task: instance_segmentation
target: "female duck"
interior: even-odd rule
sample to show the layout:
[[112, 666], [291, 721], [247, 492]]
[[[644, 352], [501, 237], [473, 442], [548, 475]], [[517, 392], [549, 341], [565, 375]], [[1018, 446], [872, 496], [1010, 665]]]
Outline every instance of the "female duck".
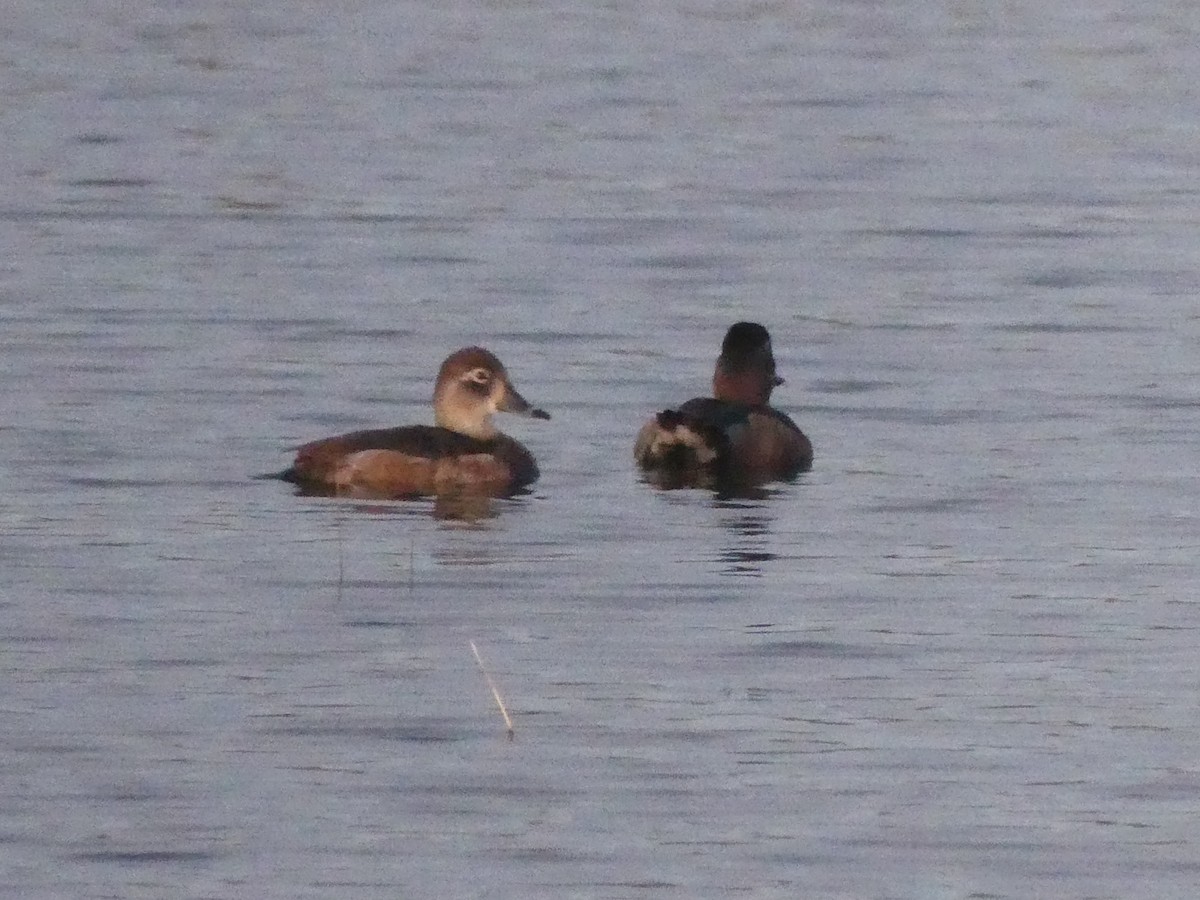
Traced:
[[638, 464], [668, 486], [690, 486], [729, 482], [755, 484], [788, 478], [811, 468], [813, 459], [812, 443], [787, 415], [769, 406], [771, 391], [784, 380], [777, 375], [768, 329], [757, 323], [739, 322], [727, 331], [713, 375], [713, 397], [691, 399], [677, 409], [663, 411], [644, 425], [636, 440], [634, 455]]
[[509, 494], [537, 480], [539, 473], [535, 460], [522, 444], [498, 431], [491, 420], [493, 412], [505, 411], [548, 420], [548, 413], [532, 407], [515, 389], [498, 357], [481, 347], [468, 347], [452, 353], [441, 365], [433, 394], [436, 426], [419, 425], [358, 431], [305, 444], [298, 448], [293, 465], [278, 476], [311, 492], [394, 498], [461, 493], [474, 493], [498, 496]]

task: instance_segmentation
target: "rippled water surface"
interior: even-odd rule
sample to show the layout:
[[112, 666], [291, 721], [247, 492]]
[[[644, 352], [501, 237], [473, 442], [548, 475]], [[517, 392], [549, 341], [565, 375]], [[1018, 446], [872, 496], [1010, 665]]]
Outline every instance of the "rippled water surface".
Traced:
[[[1195, 141], [1198, 19], [1189, 4], [732, 2], [166, 3], [11, 3], [0, 26], [0, 362], [0, 586], [0, 893], [28, 898], [773, 897], [887, 898], [1192, 897], [1200, 880], [1197, 639], [1200, 151]], [[303, 498], [253, 475], [281, 468], [295, 443], [352, 428], [428, 420], [432, 374], [449, 349], [484, 342], [552, 421], [505, 423], [538, 456], [544, 475], [530, 494], [454, 516], [433, 503], [371, 504]], [[786, 382], [775, 398], [814, 439], [814, 472], [746, 499], [653, 490], [632, 471], [631, 440], [646, 415], [705, 390], [724, 328], [742, 317], [769, 325]], [[475, 641], [514, 717], [512, 742], [469, 647]]]

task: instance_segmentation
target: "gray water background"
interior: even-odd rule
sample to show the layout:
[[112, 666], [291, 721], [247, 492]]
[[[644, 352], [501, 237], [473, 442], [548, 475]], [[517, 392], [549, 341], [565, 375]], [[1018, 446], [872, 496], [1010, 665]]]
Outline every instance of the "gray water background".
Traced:
[[[16, 897], [213, 898], [823, 898], [1194, 897], [1200, 884], [1197, 637], [1200, 194], [1200, 14], [1192, 3], [776, 2], [145, 2], [11, 2], [0, 22], [0, 684], [0, 895]], [[544, 475], [530, 495], [495, 504], [477, 521], [444, 519], [433, 503], [358, 504], [306, 499], [251, 475], [283, 467], [294, 443], [351, 428], [429, 420], [431, 376], [447, 351], [477, 341], [499, 353], [525, 396], [554, 413], [552, 422], [505, 421], [539, 458]], [[647, 414], [704, 391], [724, 328], [743, 317], [769, 325], [786, 384], [775, 395], [816, 443], [814, 472], [746, 499], [650, 489], [632, 471], [631, 438]], [[468, 643], [476, 641], [515, 717], [511, 743]]]

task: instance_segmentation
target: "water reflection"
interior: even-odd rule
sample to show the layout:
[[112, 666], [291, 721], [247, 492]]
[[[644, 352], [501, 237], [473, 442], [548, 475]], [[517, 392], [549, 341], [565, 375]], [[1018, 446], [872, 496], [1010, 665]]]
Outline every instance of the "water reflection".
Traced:
[[357, 493], [343, 494], [341, 498], [352, 501], [351, 508], [358, 511], [376, 514], [383, 513], [394, 513], [398, 507], [430, 515], [433, 519], [445, 522], [469, 525], [476, 524], [498, 517], [500, 513], [499, 503], [503, 499], [486, 495], [465, 493], [402, 499], [374, 498]]
[[645, 484], [664, 492], [694, 489], [711, 493], [718, 501], [747, 500], [763, 500], [778, 492], [769, 486], [777, 481], [753, 480], [726, 475], [720, 475], [707, 470], [685, 469], [669, 467], [661, 469], [639, 470], [638, 477]]
[[313, 487], [298, 487], [294, 492], [297, 496], [321, 498], [345, 501], [346, 508], [371, 515], [385, 515], [427, 513], [435, 520], [471, 524], [499, 517], [502, 502], [511, 496], [497, 497], [482, 493], [462, 492], [424, 497], [394, 498], [357, 488], [346, 490], [321, 486]]
[[728, 545], [719, 553], [717, 560], [723, 564], [719, 574], [757, 577], [762, 575], [762, 565], [776, 559], [777, 555], [769, 550], [772, 518], [768, 513], [766, 504], [774, 492], [761, 488], [754, 490], [754, 498], [744, 496], [732, 497], [717, 495], [713, 506], [719, 511], [719, 524], [728, 539]]
[[702, 487], [691, 484], [672, 484], [663, 480], [661, 472], [639, 472], [640, 480], [658, 490], [663, 498], [675, 504], [687, 506], [699, 497], [707, 499], [706, 505], [717, 512], [716, 524], [723, 536], [723, 546], [714, 558], [722, 566], [718, 571], [721, 575], [758, 576], [763, 574], [762, 565], [779, 558], [770, 548], [774, 519], [771, 510], [773, 504], [794, 495], [779, 483], [767, 485], [725, 480], [710, 482]]

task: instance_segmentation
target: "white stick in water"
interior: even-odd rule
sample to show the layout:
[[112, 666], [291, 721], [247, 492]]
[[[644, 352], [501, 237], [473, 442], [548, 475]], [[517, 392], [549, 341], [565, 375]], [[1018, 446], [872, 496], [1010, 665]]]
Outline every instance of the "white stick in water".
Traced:
[[470, 647], [492, 693], [505, 722], [507, 727], [507, 736], [510, 741], [514, 736], [513, 723], [500, 694], [492, 678], [486, 668], [474, 641], [470, 641]]

